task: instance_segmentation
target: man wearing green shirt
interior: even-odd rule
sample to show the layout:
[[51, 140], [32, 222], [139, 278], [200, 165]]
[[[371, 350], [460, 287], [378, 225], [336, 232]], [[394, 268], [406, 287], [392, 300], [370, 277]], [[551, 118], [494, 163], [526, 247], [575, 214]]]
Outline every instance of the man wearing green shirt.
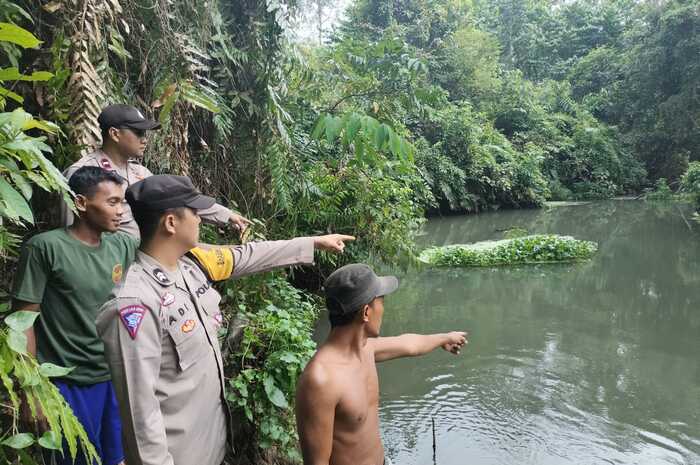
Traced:
[[[28, 331], [28, 350], [41, 361], [75, 369], [55, 383], [83, 426], [105, 465], [116, 465], [124, 461], [121, 439], [121, 424], [102, 342], [97, 333], [95, 320], [99, 310], [114, 286], [120, 282], [135, 256], [139, 241], [128, 234], [118, 231], [123, 213], [123, 179], [117, 174], [98, 167], [86, 166], [77, 170], [68, 183], [76, 194], [75, 203], [79, 214], [72, 226], [57, 229], [34, 236], [24, 245], [12, 294], [14, 309], [39, 311], [40, 315], [34, 328]], [[57, 463], [73, 463], [68, 453], [64, 453]], [[40, 429], [45, 428], [43, 414], [36, 419]], [[74, 464], [86, 464], [85, 458], [80, 454]]]

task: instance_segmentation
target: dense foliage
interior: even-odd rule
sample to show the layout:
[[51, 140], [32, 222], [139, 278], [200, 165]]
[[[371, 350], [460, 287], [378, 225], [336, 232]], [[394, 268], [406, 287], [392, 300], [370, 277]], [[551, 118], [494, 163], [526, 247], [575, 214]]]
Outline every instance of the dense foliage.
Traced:
[[297, 438], [292, 406], [297, 379], [315, 349], [311, 336], [318, 312], [316, 303], [289, 284], [283, 277], [276, 276], [245, 287], [233, 286], [229, 287], [229, 295], [235, 298], [241, 312], [240, 316], [247, 320], [240, 343], [231, 358], [234, 375], [229, 381], [228, 399], [234, 411], [248, 420], [250, 426], [243, 424], [237, 429], [236, 445], [243, 451], [249, 450], [251, 437], [263, 450], [273, 446], [286, 457], [293, 460], [301, 458], [297, 448]]
[[[329, 0], [156, 0], [147, 4], [130, 0], [85, 0], [41, 2], [0, 0], [0, 40], [16, 39], [0, 45], [8, 63], [0, 68], [0, 258], [4, 269], [3, 290], [12, 275], [13, 255], [23, 234], [50, 227], [54, 210], [43, 192], [65, 196], [67, 187], [57, 171], [100, 142], [96, 116], [106, 103], [131, 102], [162, 122], [163, 129], [152, 134], [144, 162], [155, 172], [188, 173], [203, 190], [255, 219], [253, 237], [279, 238], [332, 231], [359, 236], [343, 257], [320, 255], [314, 268], [293, 273], [293, 282], [315, 290], [329, 271], [344, 262], [376, 257], [389, 264], [405, 264], [414, 257], [413, 237], [426, 213], [478, 212], [490, 209], [536, 207], [548, 200], [602, 198], [658, 187], [657, 193], [681, 188], [700, 202], [699, 136], [700, 0], [357, 0], [350, 2], [346, 20], [335, 29], [323, 21]], [[245, 314], [250, 323], [241, 343], [227, 350], [227, 368], [233, 380], [229, 397], [245, 437], [257, 440], [237, 443], [236, 456], [254, 463], [272, 449], [294, 458], [292, 423], [293, 383], [311, 351], [312, 302], [276, 275], [247, 279], [227, 289], [227, 321], [234, 322]], [[512, 259], [532, 253], [577, 258], [591, 251], [588, 245], [570, 248], [555, 241], [544, 245], [520, 239], [518, 248], [501, 252]], [[293, 29], [301, 17], [311, 18], [318, 33], [312, 43], [292, 43]], [[228, 345], [235, 330], [231, 322], [224, 338]], [[4, 435], [19, 433], [14, 422]]]
[[567, 236], [547, 235], [532, 235], [488, 243], [478, 243], [470, 245], [452, 245], [427, 249], [421, 253], [421, 259], [430, 265], [440, 266], [479, 267], [499, 266], [523, 264], [556, 263], [579, 261], [591, 258], [597, 250], [597, 243], [579, 240]]

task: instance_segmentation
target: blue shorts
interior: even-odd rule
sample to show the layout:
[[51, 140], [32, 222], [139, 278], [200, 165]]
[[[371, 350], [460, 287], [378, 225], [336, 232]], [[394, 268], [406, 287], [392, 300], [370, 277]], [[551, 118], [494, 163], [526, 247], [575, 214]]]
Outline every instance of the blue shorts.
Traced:
[[[104, 465], [117, 465], [125, 459], [122, 445], [121, 428], [118, 406], [111, 381], [104, 382], [91, 385], [79, 385], [58, 381], [53, 381], [84, 428], [88, 437], [94, 446]], [[71, 460], [66, 441], [64, 441], [63, 451], [63, 458], [57, 453], [55, 459], [58, 465], [88, 465], [86, 457], [82, 453], [79, 445], [76, 461]]]

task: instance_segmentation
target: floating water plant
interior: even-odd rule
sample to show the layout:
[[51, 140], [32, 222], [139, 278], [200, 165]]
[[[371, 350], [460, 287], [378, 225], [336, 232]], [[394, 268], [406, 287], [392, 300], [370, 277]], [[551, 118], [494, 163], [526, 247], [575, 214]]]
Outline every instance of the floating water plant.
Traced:
[[531, 235], [527, 236], [495, 241], [484, 241], [472, 244], [451, 245], [426, 249], [419, 256], [419, 260], [425, 263], [436, 266], [477, 267], [500, 266], [522, 264], [556, 263], [580, 261], [590, 259], [595, 253], [598, 247], [595, 242], [579, 240], [569, 236], [549, 235]]

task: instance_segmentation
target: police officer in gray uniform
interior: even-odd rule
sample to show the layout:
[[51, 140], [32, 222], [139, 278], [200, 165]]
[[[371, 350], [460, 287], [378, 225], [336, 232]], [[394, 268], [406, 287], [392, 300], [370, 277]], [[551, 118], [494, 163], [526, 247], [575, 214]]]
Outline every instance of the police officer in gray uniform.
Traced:
[[155, 175], [134, 184], [127, 190], [126, 196], [141, 231], [141, 245], [136, 259], [101, 311], [97, 321], [98, 332], [103, 340], [122, 417], [126, 462], [130, 465], [219, 465], [224, 458], [227, 433], [227, 411], [225, 406], [223, 364], [216, 332], [222, 321], [219, 305], [221, 297], [212, 286], [212, 282], [288, 266], [313, 263], [314, 249], [342, 252], [346, 242], [355, 238], [337, 234], [280, 241], [249, 243], [244, 245], [197, 248], [200, 220], [197, 211], [211, 207], [215, 199], [198, 194], [187, 177]]
[[[66, 169], [63, 174], [67, 180], [82, 166], [95, 166], [118, 173], [126, 182], [125, 187], [153, 175], [140, 161], [143, 157], [146, 144], [147, 131], [160, 129], [160, 123], [146, 118], [135, 106], [121, 104], [113, 104], [104, 108], [98, 118], [103, 143], [102, 147], [84, 156]], [[198, 212], [199, 216], [206, 222], [221, 226], [232, 224], [242, 232], [250, 221], [220, 204], [215, 204]], [[130, 234], [135, 237], [139, 238], [139, 230], [128, 204], [124, 209], [119, 230]], [[59, 212], [61, 226], [70, 226], [75, 218], [65, 202], [61, 201]]]

